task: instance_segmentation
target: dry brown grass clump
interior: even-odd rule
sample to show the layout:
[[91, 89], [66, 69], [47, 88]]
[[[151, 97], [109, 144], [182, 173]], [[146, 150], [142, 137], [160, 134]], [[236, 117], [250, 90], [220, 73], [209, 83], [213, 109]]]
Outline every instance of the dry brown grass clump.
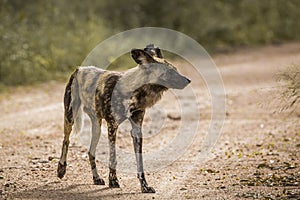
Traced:
[[300, 66], [299, 64], [297, 65], [293, 65], [287, 68], [287, 70], [280, 73], [277, 76], [278, 81], [284, 82], [283, 89], [283, 91], [281, 95], [281, 99], [283, 103], [283, 107], [282, 107], [281, 111], [286, 110], [293, 112], [299, 109], [300, 95]]

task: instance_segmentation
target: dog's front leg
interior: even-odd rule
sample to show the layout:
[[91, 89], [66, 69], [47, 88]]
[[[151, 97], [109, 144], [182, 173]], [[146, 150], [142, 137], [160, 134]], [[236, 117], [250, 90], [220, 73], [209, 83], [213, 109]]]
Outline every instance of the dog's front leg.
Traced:
[[133, 112], [130, 118], [129, 119], [131, 123], [132, 126], [131, 135], [133, 139], [134, 149], [135, 154], [136, 158], [137, 166], [137, 176], [139, 180], [141, 185], [141, 189], [143, 193], [155, 193], [155, 192], [154, 188], [148, 186], [147, 182], [146, 181], [143, 166], [142, 147], [142, 139], [143, 141], [142, 134], [142, 130], [141, 132], [143, 117], [145, 112], [143, 111], [138, 110], [138, 111]]

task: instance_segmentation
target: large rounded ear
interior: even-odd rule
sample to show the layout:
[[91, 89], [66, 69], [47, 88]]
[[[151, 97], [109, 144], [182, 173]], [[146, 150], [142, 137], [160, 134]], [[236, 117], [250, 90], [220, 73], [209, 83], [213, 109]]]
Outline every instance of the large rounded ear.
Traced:
[[155, 51], [158, 58], [163, 58], [163, 56], [160, 49], [158, 48], [156, 48]]
[[149, 55], [146, 51], [139, 49], [132, 49], [131, 51], [131, 55], [133, 59], [134, 59], [136, 63], [141, 65], [150, 63], [154, 63], [155, 61], [150, 54]]
[[149, 44], [144, 48], [144, 52], [145, 51], [149, 53], [153, 56], [155, 56], [159, 58], [163, 58], [161, 51], [159, 48], [154, 46], [154, 44]]

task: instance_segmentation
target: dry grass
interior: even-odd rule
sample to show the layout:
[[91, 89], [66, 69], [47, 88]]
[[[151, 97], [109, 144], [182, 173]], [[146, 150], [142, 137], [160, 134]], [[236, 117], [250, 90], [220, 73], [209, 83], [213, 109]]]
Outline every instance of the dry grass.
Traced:
[[281, 110], [281, 111], [286, 110], [293, 112], [299, 107], [300, 97], [300, 65], [295, 64], [289, 67], [288, 67], [286, 71], [280, 72], [277, 76], [277, 80], [284, 83], [283, 88], [283, 90], [281, 96], [281, 101], [283, 102], [283, 106]]

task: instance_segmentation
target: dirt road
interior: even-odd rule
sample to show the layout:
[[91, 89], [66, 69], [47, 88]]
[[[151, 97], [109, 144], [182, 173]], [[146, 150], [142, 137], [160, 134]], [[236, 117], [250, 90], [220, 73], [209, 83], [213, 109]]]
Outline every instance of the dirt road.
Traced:
[[[300, 43], [242, 50], [236, 53], [217, 55], [213, 58], [222, 75], [226, 91], [226, 120], [222, 130], [222, 134], [215, 146], [211, 154], [204, 159], [197, 158], [204, 140], [211, 119], [211, 99], [204, 82], [192, 80], [192, 87], [199, 97], [199, 105], [200, 114], [199, 118], [190, 118], [191, 122], [200, 121], [195, 137], [191, 138], [191, 143], [177, 160], [168, 165], [147, 173], [148, 184], [156, 189], [156, 194], [142, 194], [135, 173], [131, 171], [119, 170], [120, 189], [110, 189], [106, 186], [93, 186], [90, 168], [87, 157], [87, 150], [77, 137], [72, 137], [68, 158], [67, 175], [61, 180], [56, 177], [56, 170], [63, 137], [63, 112], [62, 99], [64, 84], [54, 82], [34, 87], [22, 87], [0, 95], [0, 199], [7, 199], [249, 199], [300, 199], [300, 193], [300, 111], [298, 110], [292, 114], [286, 112], [278, 113], [282, 105], [277, 99], [280, 93], [279, 83], [275, 81], [274, 75], [292, 64], [300, 64]], [[146, 119], [144, 131], [146, 136], [144, 147], [145, 152], [150, 152], [154, 149], [162, 148], [175, 137], [174, 133], [178, 129], [180, 122], [177, 118], [178, 107], [172, 92], [168, 92], [155, 108], [149, 111]], [[99, 146], [99, 157], [97, 163], [99, 171], [108, 184], [108, 170], [106, 162], [100, 159], [107, 156], [105, 128], [103, 132]], [[120, 131], [117, 140], [118, 150], [124, 152], [133, 152], [131, 137], [125, 125]], [[157, 112], [161, 112], [163, 106], [163, 124], [160, 124], [161, 119], [156, 117]], [[182, 67], [183, 73], [188, 76], [194, 76]], [[181, 96], [187, 99], [184, 109], [189, 109], [188, 97]], [[154, 130], [160, 130], [160, 134], [154, 134]]]

